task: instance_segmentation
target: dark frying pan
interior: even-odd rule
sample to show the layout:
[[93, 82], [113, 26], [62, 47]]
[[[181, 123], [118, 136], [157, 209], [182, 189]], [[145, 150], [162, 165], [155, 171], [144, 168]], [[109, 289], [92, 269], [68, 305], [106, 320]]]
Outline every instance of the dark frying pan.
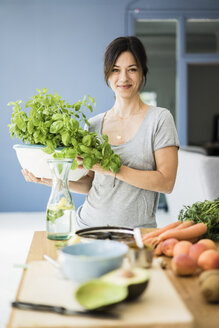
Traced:
[[96, 239], [101, 239], [105, 240], [106, 239], [120, 241], [129, 243], [134, 241], [134, 236], [133, 229], [129, 228], [110, 226], [98, 226], [100, 227], [95, 227], [78, 230], [76, 233], [79, 237], [83, 238]]

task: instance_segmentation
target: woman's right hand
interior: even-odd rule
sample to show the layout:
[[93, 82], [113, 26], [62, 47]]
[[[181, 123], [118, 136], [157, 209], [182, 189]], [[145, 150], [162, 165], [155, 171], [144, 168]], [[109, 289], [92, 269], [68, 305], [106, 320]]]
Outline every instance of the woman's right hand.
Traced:
[[42, 178], [38, 178], [34, 176], [31, 172], [26, 169], [22, 169], [22, 174], [23, 174], [26, 181], [29, 182], [40, 183], [48, 186], [52, 186], [52, 179]]

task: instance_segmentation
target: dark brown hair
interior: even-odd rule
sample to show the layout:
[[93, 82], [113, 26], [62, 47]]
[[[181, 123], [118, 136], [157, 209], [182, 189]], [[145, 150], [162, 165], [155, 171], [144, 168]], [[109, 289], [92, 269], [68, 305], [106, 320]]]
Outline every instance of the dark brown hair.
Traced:
[[112, 41], [107, 47], [104, 56], [104, 73], [106, 84], [109, 86], [108, 80], [117, 59], [120, 55], [122, 53], [127, 51], [131, 52], [135, 59], [137, 64], [141, 69], [143, 74], [144, 86], [146, 83], [146, 78], [148, 71], [147, 61], [147, 56], [144, 47], [142, 43], [137, 37], [133, 36], [129, 36], [125, 37], [119, 37]]

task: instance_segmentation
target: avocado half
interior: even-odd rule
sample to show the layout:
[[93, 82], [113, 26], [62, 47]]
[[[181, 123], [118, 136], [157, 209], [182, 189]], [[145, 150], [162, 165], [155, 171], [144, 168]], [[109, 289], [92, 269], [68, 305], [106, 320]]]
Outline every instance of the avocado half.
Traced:
[[130, 270], [120, 269], [119, 269], [112, 271], [102, 276], [102, 277], [98, 279], [109, 283], [115, 284], [120, 287], [121, 286], [125, 286], [128, 290], [128, 294], [125, 300], [130, 301], [135, 299], [139, 297], [145, 290], [148, 285], [149, 279], [149, 275], [148, 270], [139, 267], [135, 267]]
[[128, 297], [128, 288], [124, 285], [119, 285], [99, 279], [95, 279], [84, 283], [79, 286], [75, 293], [75, 297], [79, 304], [83, 306], [86, 309], [91, 311], [94, 310], [103, 310], [110, 308], [111, 306], [121, 302]]

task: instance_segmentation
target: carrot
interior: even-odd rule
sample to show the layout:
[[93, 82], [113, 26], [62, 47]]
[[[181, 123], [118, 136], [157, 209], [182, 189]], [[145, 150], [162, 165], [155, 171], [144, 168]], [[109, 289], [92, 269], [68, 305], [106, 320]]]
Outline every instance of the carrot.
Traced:
[[144, 244], [146, 245], [147, 244], [152, 244], [153, 241], [155, 237], [150, 237], [152, 238], [143, 239], [145, 240], [142, 239]]
[[203, 223], [199, 223], [183, 229], [172, 229], [163, 233], [158, 237], [159, 241], [163, 241], [163, 240], [171, 238], [175, 238], [179, 240], [186, 240], [201, 236], [202, 235], [207, 232], [207, 225]]
[[159, 242], [158, 237], [152, 237], [150, 238], [149, 238], [143, 241], [144, 245], [149, 245], [156, 246], [158, 243]]
[[160, 242], [156, 247], [154, 253], [156, 256], [159, 256], [163, 254], [162, 249], [162, 242]]
[[182, 222], [180, 225], [175, 228], [175, 229], [180, 230], [188, 227], [194, 224], [194, 222], [192, 221], [184, 221], [186, 222]]
[[170, 229], [174, 228], [178, 226], [183, 223], [181, 221], [178, 221], [174, 222], [165, 226], [165, 227], [157, 229], [157, 230], [144, 234], [142, 236], [143, 241], [153, 237], [157, 237], [158, 236], [162, 233]]

